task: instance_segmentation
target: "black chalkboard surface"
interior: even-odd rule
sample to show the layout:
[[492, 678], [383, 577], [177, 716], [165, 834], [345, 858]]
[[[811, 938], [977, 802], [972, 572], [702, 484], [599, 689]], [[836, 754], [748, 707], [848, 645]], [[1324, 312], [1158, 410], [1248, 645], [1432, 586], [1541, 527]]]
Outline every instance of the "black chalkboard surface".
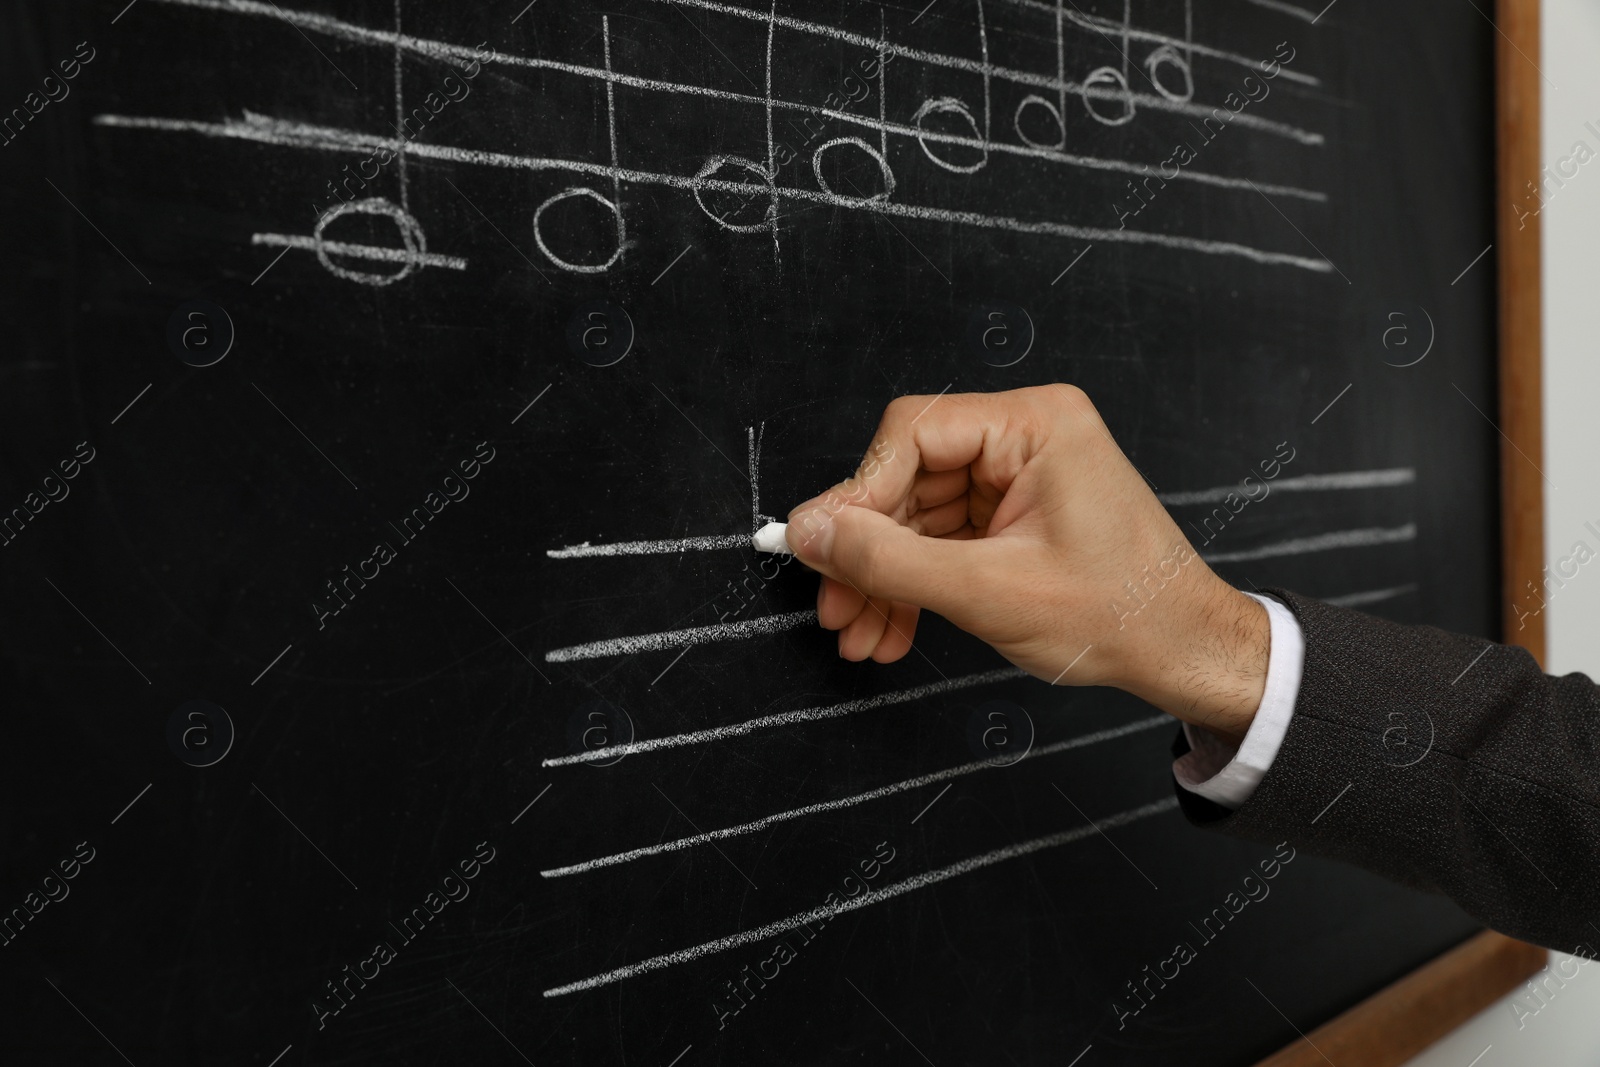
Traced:
[[325, 1064], [1249, 1064], [1473, 932], [1455, 907], [1336, 864], [1193, 830], [1173, 808], [1168, 721], [1119, 692], [1046, 687], [937, 618], [925, 617], [914, 654], [891, 666], [844, 663], [811, 618], [815, 579], [747, 548], [752, 528], [851, 472], [890, 398], [1065, 381], [1081, 385], [1204, 554], [1237, 585], [1281, 585], [1395, 618], [1493, 634], [1497, 607], [1491, 204], [1491, 25], [1469, 6], [1071, 0], [444, 2], [413, 0], [120, 0], [7, 8], [1, 158], [8, 340], [2, 382], [6, 837], [0, 970], [10, 1010], [0, 1045], [17, 1062]]

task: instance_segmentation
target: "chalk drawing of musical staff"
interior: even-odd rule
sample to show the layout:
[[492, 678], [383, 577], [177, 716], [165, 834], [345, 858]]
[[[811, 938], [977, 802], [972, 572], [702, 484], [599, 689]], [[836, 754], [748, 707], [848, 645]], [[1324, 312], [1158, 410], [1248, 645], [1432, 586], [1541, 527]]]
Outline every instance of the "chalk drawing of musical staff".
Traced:
[[[546, 653], [546, 662], [563, 662], [612, 657], [646, 651], [771, 636], [809, 624], [815, 618], [815, 612], [798, 612], [664, 632], [629, 635], [554, 649]], [[1418, 530], [1414, 522], [1398, 526], [1345, 529], [1273, 541], [1226, 551], [1207, 549], [1208, 541], [1196, 540], [1200, 556], [1210, 563], [1234, 563], [1415, 542]], [[748, 550], [751, 542], [746, 534], [714, 534], [688, 537], [571, 545], [546, 550], [547, 557], [554, 560], [578, 560]], [[1415, 468], [1405, 467], [1292, 476], [1273, 483], [1278, 492], [1360, 492], [1408, 486], [1415, 482]], [[1163, 504], [1174, 509], [1215, 506], [1242, 492], [1237, 484], [1197, 490], [1158, 493]], [[753, 526], [767, 517], [760, 514], [757, 480], [752, 479]], [[757, 437], [751, 427], [752, 470], [758, 470]]]
[[[1333, 271], [1327, 260], [1267, 250], [1232, 242], [1133, 229], [1111, 229], [984, 213], [904, 204], [873, 197], [849, 197], [795, 186], [773, 187], [774, 196], [907, 218], [1074, 239], [1155, 246], [1200, 253], [1238, 257], [1265, 265], [1290, 266], [1320, 273]], [[271, 131], [253, 123], [228, 120], [222, 123], [108, 114], [95, 117], [97, 125], [188, 132], [288, 146], [340, 152], [387, 143], [386, 139], [349, 130], [284, 122]], [[582, 161], [520, 155], [413, 142], [409, 150], [411, 156], [498, 167], [533, 170], [563, 170], [609, 178], [615, 173], [623, 182], [665, 186], [690, 192], [715, 191], [746, 195], [750, 185], [700, 175], [690, 176], [611, 167]], [[712, 157], [718, 167], [727, 161], [723, 157]]]
[[[946, 54], [882, 41], [885, 51], [897, 59], [908, 58], [935, 68], [963, 71], [1018, 85], [1087, 94], [1098, 99], [1122, 100], [1122, 91], [1102, 89], [1069, 81], [1062, 77], [1021, 70], [966, 57]], [[650, 0], [654, 3], [684, 6], [775, 25], [784, 30], [824, 38], [867, 49], [878, 49], [879, 39], [828, 25], [710, 0]], [[1243, 115], [1243, 125], [1268, 134], [1314, 145], [1323, 143], [1322, 135], [1258, 116]], [[1191, 117], [1204, 117], [1210, 110], [1200, 105], [1169, 100], [1158, 94], [1132, 92], [1132, 101], [1139, 106]], [[1017, 6], [1054, 14], [1056, 9], [1037, 0], [1007, 0]], [[158, 2], [202, 6], [223, 0], [158, 0]], [[1255, 66], [1258, 60], [1240, 56], [1234, 58]], [[526, 57], [519, 57], [516, 62], [530, 62]], [[554, 61], [534, 61], [542, 65]]]
[[[1092, 18], [1040, 0], [989, 0], [1051, 17], [1058, 27], [1058, 69], [1049, 75], [1003, 66], [990, 56], [986, 10], [977, 4], [977, 59], [892, 43], [882, 25], [875, 37], [776, 13], [709, 0], [650, 0], [763, 23], [769, 37], [765, 92], [758, 95], [629, 74], [614, 68], [608, 15], [601, 18], [601, 64], [591, 65], [533, 56], [498, 54], [493, 61], [508, 68], [555, 72], [595, 81], [605, 88], [611, 159], [606, 163], [496, 152], [418, 141], [405, 144], [405, 155], [474, 165], [569, 173], [606, 180], [609, 196], [581, 183], [562, 188], [533, 208], [535, 244], [555, 266], [576, 273], [603, 273], [622, 263], [627, 233], [623, 213], [623, 185], [661, 185], [689, 192], [706, 215], [726, 230], [779, 234], [780, 201], [792, 200], [898, 217], [1056, 237], [1152, 246], [1326, 273], [1333, 267], [1323, 258], [1274, 251], [1233, 242], [1138, 229], [1101, 227], [896, 201], [890, 138], [914, 140], [931, 161], [958, 173], [983, 167], [997, 153], [1093, 171], [1143, 174], [1149, 165], [1065, 152], [1066, 96], [1080, 94], [1091, 112], [1116, 123], [1140, 110], [1199, 116], [1210, 113], [1193, 99], [1188, 55], [1206, 55], [1220, 62], [1255, 64], [1252, 58], [1194, 42], [1187, 28], [1183, 37]], [[884, 64], [878, 66], [880, 101], [876, 117], [774, 97], [772, 63], [773, 35], [779, 30], [837, 41], [936, 69], [976, 75], [983, 80], [982, 118], [956, 96], [927, 96], [904, 124], [888, 118]], [[714, 153], [693, 173], [668, 173], [621, 164], [616, 143], [617, 88], [760, 106], [768, 125], [767, 161], [759, 161]], [[191, 133], [336, 153], [393, 146], [395, 139], [349, 130], [247, 114], [218, 123], [155, 116], [101, 115], [94, 120], [104, 126]], [[152, 0], [163, 4], [287, 22], [297, 30], [441, 61], [478, 59], [474, 49], [252, 0]], [[1155, 92], [1135, 92], [1119, 67], [1114, 85], [1070, 81], [1065, 74], [1061, 36], [1067, 23], [1083, 33], [1103, 34], [1112, 26], [1119, 40], [1154, 45], [1145, 60]], [[858, 136], [832, 137], [812, 153], [816, 186], [777, 183], [770, 128], [776, 111], [821, 117], [876, 132], [877, 146]], [[563, 200], [591, 199], [616, 217], [616, 244], [587, 257], [558, 256], [544, 237], [545, 213]], [[1031, 109], [1043, 108], [1058, 126], [1055, 138], [995, 138], [991, 123], [990, 85], [999, 82], [1035, 89], [1018, 107], [1013, 126]], [[384, 285], [422, 265], [456, 267], [458, 259], [432, 256], [419, 247], [381, 251], [323, 241], [319, 259], [342, 253], [404, 264], [394, 276], [343, 268], [346, 279]], [[821, 162], [833, 153], [859, 153], [881, 173], [880, 188], [852, 195], [829, 187]], [[1237, 114], [1230, 122], [1258, 133], [1313, 147], [1323, 144], [1323, 135], [1256, 114]], [[1184, 167], [1173, 180], [1232, 190], [1251, 190], [1251, 179]], [[711, 197], [765, 198], [764, 211], [754, 220], [716, 208]], [[1328, 197], [1318, 190], [1256, 182], [1263, 192], [1322, 204]], [[965, 131], [929, 129], [928, 118], [955, 114]], [[977, 161], [952, 159], [935, 145], [975, 149]], [[403, 240], [421, 232], [394, 215]], [[318, 249], [315, 238], [299, 237], [293, 246]], [[262, 243], [292, 240], [281, 235], [261, 235]], [[374, 203], [361, 210], [390, 214]], [[1111, 102], [1124, 110], [1095, 111]], [[1316, 79], [1287, 70], [1309, 84]]]
[[832, 897], [833, 902], [757, 927], [649, 957], [589, 977], [544, 990], [542, 994], [547, 999], [599, 988], [753, 943], [772, 940], [800, 928], [829, 921], [836, 916], [891, 900], [1007, 861], [1084, 840], [1109, 829], [1129, 825], [1176, 810], [1179, 801], [1169, 796], [1138, 807], [1106, 815], [1085, 825], [974, 855], [940, 868], [929, 869], [846, 898]]
[[[967, 775], [978, 774], [993, 768], [993, 761], [984, 760], [942, 769], [885, 785], [868, 791], [774, 813], [744, 823], [653, 844], [541, 871], [543, 878], [557, 878], [578, 875], [712, 842], [760, 832], [780, 823], [856, 806]], [[1127, 736], [1162, 727], [1170, 723], [1170, 718], [1158, 715], [1031, 749], [1021, 758], [1035, 761], [1116, 740]], [[1004, 680], [1024, 676], [1017, 672]]]

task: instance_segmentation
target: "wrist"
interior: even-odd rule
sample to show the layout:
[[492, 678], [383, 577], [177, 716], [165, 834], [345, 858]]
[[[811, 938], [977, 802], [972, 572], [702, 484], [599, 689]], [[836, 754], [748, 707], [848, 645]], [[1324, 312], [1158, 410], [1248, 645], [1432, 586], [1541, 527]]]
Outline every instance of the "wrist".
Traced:
[[1265, 606], [1216, 578], [1216, 587], [1182, 618], [1170, 620], [1160, 645], [1144, 658], [1144, 668], [1120, 687], [1179, 719], [1207, 729], [1235, 743], [1242, 742], [1263, 699], [1271, 648], [1271, 622]]

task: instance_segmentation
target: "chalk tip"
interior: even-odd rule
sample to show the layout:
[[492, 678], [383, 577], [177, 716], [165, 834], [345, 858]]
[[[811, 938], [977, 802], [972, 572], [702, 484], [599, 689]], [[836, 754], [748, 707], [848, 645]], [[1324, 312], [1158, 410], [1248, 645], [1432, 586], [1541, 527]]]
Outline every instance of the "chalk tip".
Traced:
[[752, 536], [751, 543], [755, 550], [763, 552], [781, 554], [793, 554], [786, 541], [787, 523], [769, 522]]

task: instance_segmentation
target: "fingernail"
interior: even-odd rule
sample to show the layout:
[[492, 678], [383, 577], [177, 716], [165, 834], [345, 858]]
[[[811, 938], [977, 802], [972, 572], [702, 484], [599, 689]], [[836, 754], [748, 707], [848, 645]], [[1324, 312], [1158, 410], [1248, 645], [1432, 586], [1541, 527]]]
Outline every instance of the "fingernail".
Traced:
[[808, 564], [826, 564], [830, 558], [835, 529], [833, 516], [826, 508], [815, 506], [802, 508], [791, 514], [786, 533], [787, 542], [795, 555]]

